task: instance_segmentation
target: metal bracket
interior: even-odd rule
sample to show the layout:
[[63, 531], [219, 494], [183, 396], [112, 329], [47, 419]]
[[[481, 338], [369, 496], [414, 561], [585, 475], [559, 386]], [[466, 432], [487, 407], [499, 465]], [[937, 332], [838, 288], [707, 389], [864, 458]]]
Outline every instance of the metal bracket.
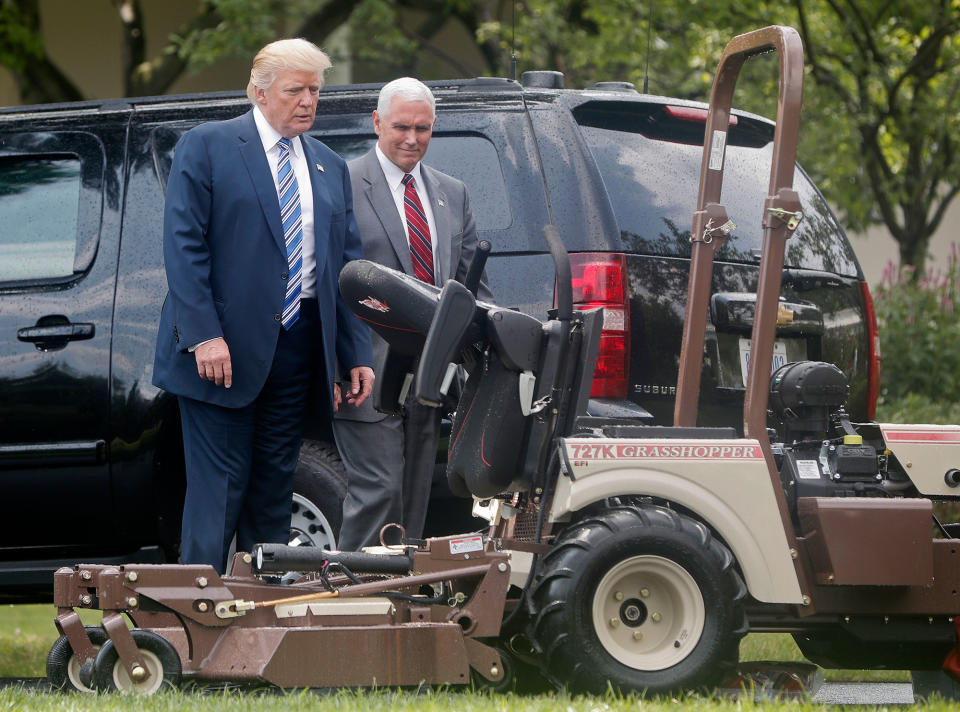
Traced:
[[72, 609], [62, 610], [55, 620], [55, 625], [60, 632], [67, 637], [77, 661], [81, 665], [88, 660], [92, 663], [96, 656], [97, 652], [90, 639], [78, 614]]
[[215, 614], [220, 618], [231, 618], [245, 615], [246, 612], [254, 609], [255, 605], [254, 601], [245, 601], [241, 599], [226, 601], [218, 603], [215, 608]]
[[788, 229], [792, 231], [796, 228], [804, 217], [802, 211], [790, 211], [779, 208], [769, 208], [766, 210], [785, 223]]
[[736, 227], [732, 220], [727, 219], [725, 222], [717, 226], [714, 226], [714, 221], [711, 217], [707, 222], [700, 238], [696, 238], [691, 235], [690, 242], [702, 242], [705, 244], [709, 244], [713, 242], [714, 234], [718, 232], [727, 237]]
[[140, 683], [148, 680], [151, 676], [150, 670], [141, 651], [137, 646], [130, 631], [127, 627], [123, 617], [118, 611], [104, 615], [101, 623], [103, 628], [107, 633], [116, 650], [119, 659], [131, 680]]
[[529, 414], [535, 414], [540, 412], [546, 408], [550, 403], [552, 399], [550, 395], [547, 395], [543, 397], [532, 403], [529, 410]]

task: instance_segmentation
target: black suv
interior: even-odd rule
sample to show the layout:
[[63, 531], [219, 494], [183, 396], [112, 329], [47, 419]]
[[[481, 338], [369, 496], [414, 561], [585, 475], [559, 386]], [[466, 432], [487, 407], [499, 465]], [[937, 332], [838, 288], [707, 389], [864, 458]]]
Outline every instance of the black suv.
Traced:
[[[164, 185], [179, 136], [199, 122], [234, 117], [250, 108], [245, 96], [233, 93], [121, 100], [0, 109], [0, 467], [7, 510], [0, 536], [0, 598], [39, 601], [51, 595], [51, 571], [77, 561], [175, 561], [183, 490], [182, 454], [176, 400], [150, 385], [160, 301], [167, 292], [160, 247]], [[552, 221], [563, 235], [574, 265], [574, 290], [578, 304], [605, 306], [603, 339], [593, 386], [592, 413], [643, 416], [663, 424], [672, 418], [690, 253], [689, 234], [696, 197], [706, 112], [700, 104], [640, 94], [628, 83], [607, 83], [576, 91], [553, 88], [557, 73], [531, 73], [520, 82], [489, 78], [433, 83], [439, 115], [427, 162], [467, 183], [481, 235], [494, 246], [487, 270], [497, 302], [542, 317], [553, 304], [555, 274], [540, 229]], [[804, 203], [804, 219], [788, 244], [780, 325], [773, 363], [813, 358], [839, 364], [851, 383], [850, 409], [855, 420], [872, 416], [879, 382], [879, 354], [869, 293], [849, 242], [820, 193], [799, 167], [794, 184]], [[724, 204], [737, 227], [717, 256], [700, 409], [700, 424], [740, 426], [761, 234], [761, 207], [769, 171], [773, 124], [758, 116], [736, 114], [729, 132]], [[295, 487], [293, 536], [304, 542], [328, 544], [339, 523], [344, 476], [328, 434], [318, 430], [305, 445]], [[313, 134], [348, 159], [364, 153], [376, 140], [370, 123], [379, 85], [330, 87], [322, 92]], [[468, 512], [468, 503], [434, 510]]]

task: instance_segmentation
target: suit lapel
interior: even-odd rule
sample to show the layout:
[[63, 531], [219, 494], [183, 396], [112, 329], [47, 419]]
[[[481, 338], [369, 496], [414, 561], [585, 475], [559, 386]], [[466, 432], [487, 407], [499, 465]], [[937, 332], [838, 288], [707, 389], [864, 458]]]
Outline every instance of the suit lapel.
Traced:
[[395, 202], [387, 183], [375, 151], [371, 150], [363, 159], [363, 169], [364, 193], [380, 223], [391, 245], [404, 272], [413, 275], [413, 265], [404, 225], [397, 210]]
[[286, 256], [286, 247], [283, 235], [279, 204], [276, 188], [251, 110], [242, 117], [241, 129], [238, 135], [238, 145], [240, 153], [253, 185], [270, 230], [282, 254]]
[[432, 169], [421, 163], [421, 174], [431, 206], [436, 227], [436, 235], [432, 236], [435, 248], [435, 253], [438, 263], [435, 271], [440, 285], [454, 277], [451, 267], [451, 244], [453, 236], [451, 230], [451, 217], [449, 211], [449, 202], [438, 181]]
[[[309, 144], [310, 140], [304, 135], [300, 138], [309, 171], [313, 201], [313, 215], [316, 269], [316, 275], [318, 282], [324, 270], [328, 251], [330, 221], [332, 212], [332, 206], [328, 188], [326, 184], [326, 173], [317, 167], [322, 164]], [[300, 185], [300, 191], [305, 188]]]

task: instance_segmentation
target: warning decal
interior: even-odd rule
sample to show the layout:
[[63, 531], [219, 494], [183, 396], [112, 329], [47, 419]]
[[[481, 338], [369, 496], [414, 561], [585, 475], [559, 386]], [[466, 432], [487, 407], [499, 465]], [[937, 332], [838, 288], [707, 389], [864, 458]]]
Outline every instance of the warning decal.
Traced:
[[451, 540], [449, 544], [451, 554], [458, 554], [467, 553], [475, 551], [481, 551], [483, 548], [483, 540], [481, 536], [475, 536]]

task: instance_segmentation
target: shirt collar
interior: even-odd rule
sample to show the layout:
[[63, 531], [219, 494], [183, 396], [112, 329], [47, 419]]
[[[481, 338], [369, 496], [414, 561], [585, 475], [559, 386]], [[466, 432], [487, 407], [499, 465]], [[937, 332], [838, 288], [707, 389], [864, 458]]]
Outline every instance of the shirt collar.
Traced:
[[[388, 185], [389, 189], [393, 192], [397, 190], [401, 183], [405, 173], [385, 155], [379, 146], [379, 144], [375, 144], [375, 151]], [[413, 175], [415, 184], [418, 188], [423, 185], [421, 178], [421, 164], [419, 160], [410, 173]]]
[[[275, 149], [279, 141], [283, 136], [275, 129], [269, 123], [258, 106], [254, 106], [253, 111], [254, 118], [257, 130], [265, 152], [267, 153]], [[297, 136], [291, 139], [291, 149], [294, 155], [299, 158], [301, 154], [300, 136]]]

